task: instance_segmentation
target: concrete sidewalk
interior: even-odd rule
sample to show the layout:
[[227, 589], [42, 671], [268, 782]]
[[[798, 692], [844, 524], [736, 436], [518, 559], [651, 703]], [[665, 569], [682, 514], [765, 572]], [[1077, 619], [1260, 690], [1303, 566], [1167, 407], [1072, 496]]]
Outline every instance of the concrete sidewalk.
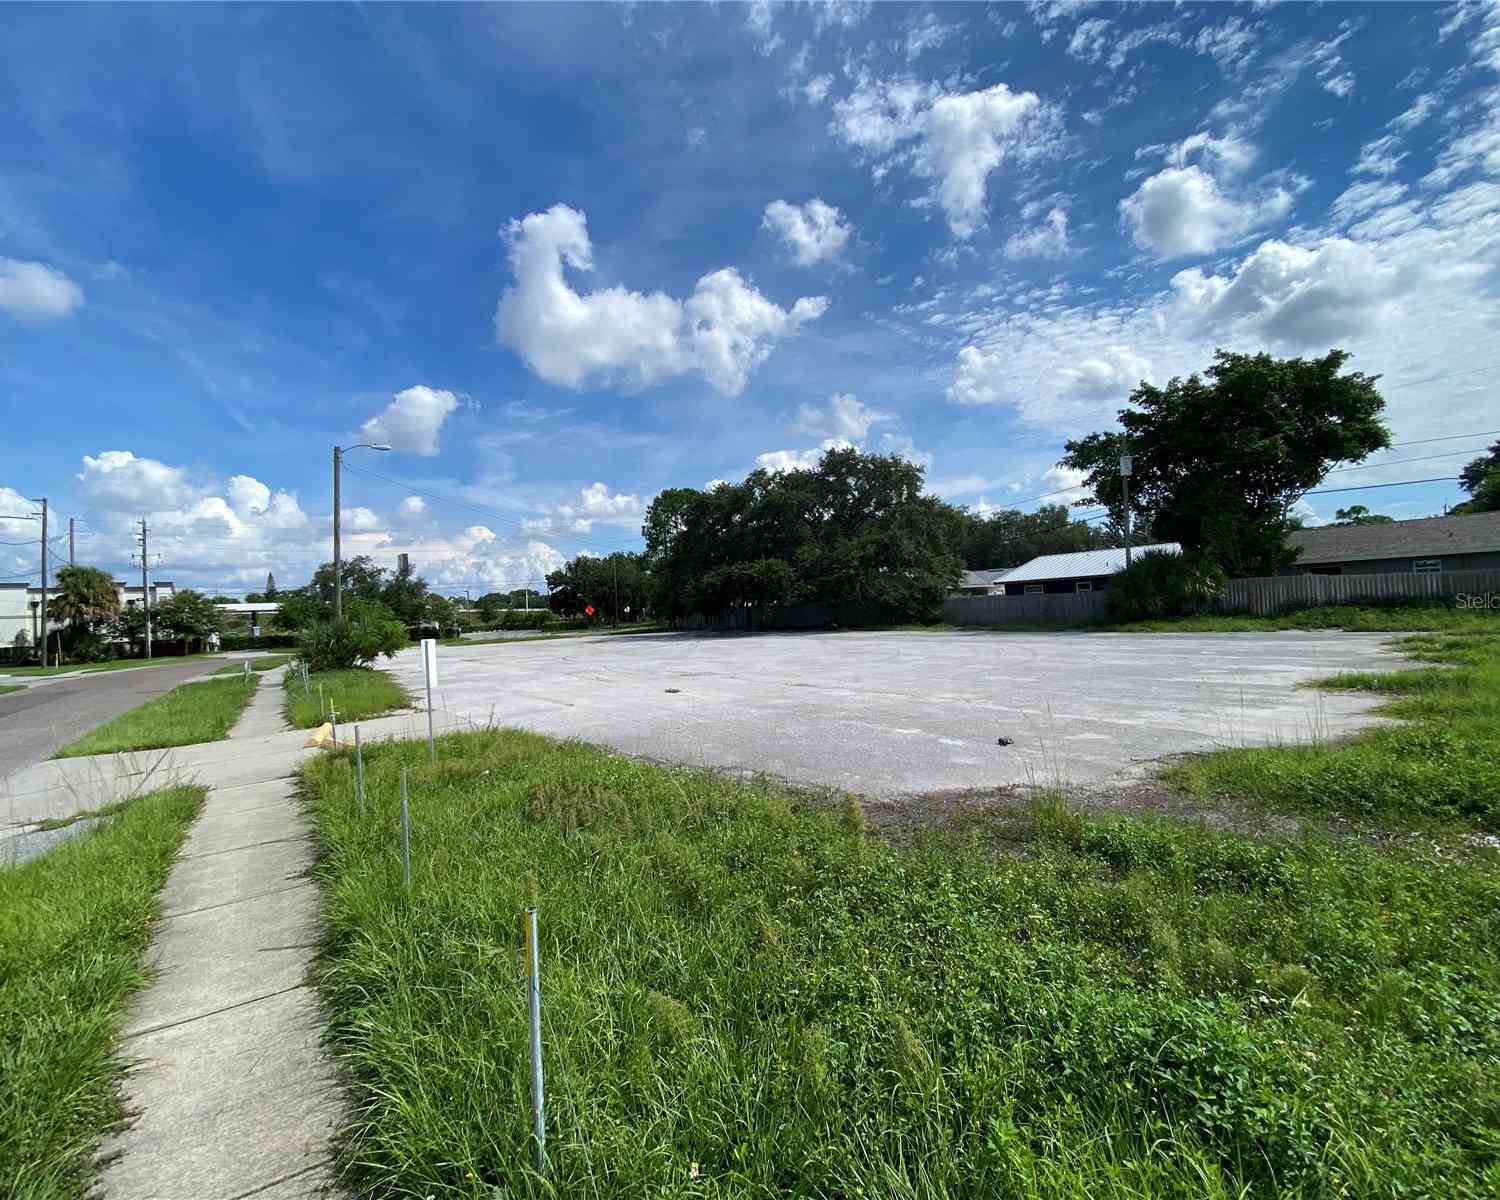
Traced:
[[126, 1083], [126, 1108], [136, 1116], [102, 1151], [101, 1192], [110, 1200], [225, 1200], [252, 1195], [285, 1198], [321, 1195], [332, 1181], [331, 1146], [341, 1112], [335, 1074], [320, 1045], [322, 1021], [306, 973], [319, 938], [318, 895], [309, 873], [315, 856], [308, 825], [295, 799], [293, 776], [304, 755], [301, 732], [289, 731], [282, 718], [280, 677], [266, 678], [229, 737], [234, 758], [200, 762], [193, 774], [210, 787], [205, 806], [162, 893], [163, 916], [149, 955], [157, 977], [131, 1008], [123, 1051], [134, 1064]]
[[[322, 1019], [307, 974], [320, 937], [318, 892], [310, 874], [315, 852], [307, 822], [295, 795], [295, 775], [304, 760], [323, 751], [303, 747], [309, 731], [289, 729], [282, 716], [281, 672], [268, 672], [227, 740], [159, 751], [40, 762], [0, 782], [0, 858], [30, 837], [41, 848], [60, 835], [38, 830], [41, 819], [64, 817], [172, 784], [195, 782], [209, 787], [204, 807], [162, 892], [163, 915], [148, 956], [156, 977], [130, 1008], [121, 1051], [132, 1066], [123, 1090], [131, 1122], [101, 1149], [99, 1189], [106, 1200], [235, 1200], [252, 1195], [280, 1200], [324, 1195], [333, 1183], [332, 1142], [342, 1113], [336, 1075], [321, 1046]], [[410, 712], [360, 723], [365, 742], [426, 736], [426, 715]], [[437, 730], [472, 727], [468, 720], [435, 713]], [[339, 729], [347, 744], [353, 728]]]

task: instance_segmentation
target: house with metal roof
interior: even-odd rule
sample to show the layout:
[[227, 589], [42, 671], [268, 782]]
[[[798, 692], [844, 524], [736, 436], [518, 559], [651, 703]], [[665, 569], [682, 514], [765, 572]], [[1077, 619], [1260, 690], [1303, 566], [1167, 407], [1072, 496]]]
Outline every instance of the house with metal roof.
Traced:
[[[1111, 577], [1126, 567], [1126, 552], [1123, 547], [1039, 556], [1005, 573], [1000, 583], [1006, 595], [1059, 594], [1084, 593], [1105, 590]], [[1159, 551], [1176, 554], [1182, 551], [1177, 543], [1160, 543], [1131, 548], [1131, 554], [1137, 556], [1148, 551]]]
[[1292, 531], [1286, 543], [1300, 551], [1296, 560], [1278, 573], [1285, 575], [1318, 574], [1437, 573], [1451, 571], [1500, 569], [1500, 511], [1368, 524], [1323, 526]]
[[982, 595], [1003, 594], [1003, 578], [1014, 568], [992, 568], [984, 570], [966, 571], [957, 587], [952, 590], [952, 595]]

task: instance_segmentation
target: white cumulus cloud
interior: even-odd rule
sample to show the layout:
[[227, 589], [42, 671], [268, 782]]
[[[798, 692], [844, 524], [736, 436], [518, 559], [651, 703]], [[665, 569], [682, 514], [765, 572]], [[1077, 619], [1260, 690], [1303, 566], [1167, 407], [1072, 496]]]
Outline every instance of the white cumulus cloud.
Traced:
[[69, 316], [85, 302], [83, 290], [61, 271], [38, 262], [28, 262], [0, 257], [0, 309], [20, 320], [31, 322], [44, 322]]
[[971, 92], [948, 91], [936, 85], [907, 79], [883, 80], [863, 75], [851, 95], [835, 104], [832, 130], [842, 141], [873, 159], [877, 179], [900, 163], [931, 186], [919, 202], [941, 207], [953, 236], [967, 240], [987, 223], [989, 177], [1006, 162], [1028, 163], [1057, 153], [1061, 145], [1059, 110], [1031, 91], [1015, 92], [1003, 83]]
[[198, 497], [199, 491], [190, 484], [186, 469], [171, 466], [150, 458], [142, 458], [127, 450], [106, 450], [95, 456], [83, 456], [83, 471], [77, 475], [84, 496], [94, 507], [115, 512], [148, 513], [188, 506]]
[[1264, 242], [1228, 275], [1207, 274], [1195, 268], [1174, 275], [1172, 286], [1184, 307], [1198, 319], [1217, 325], [1244, 323], [1289, 348], [1325, 347], [1341, 339], [1365, 335], [1392, 317], [1401, 296], [1416, 282], [1416, 263], [1400, 264], [1383, 258], [1375, 248], [1343, 238], [1328, 238], [1314, 248], [1294, 246], [1275, 239]]
[[761, 228], [779, 237], [797, 264], [806, 267], [837, 258], [849, 240], [853, 230], [839, 209], [816, 197], [800, 206], [780, 198], [766, 205]]
[[1070, 250], [1067, 214], [1061, 207], [1053, 207], [1038, 225], [1016, 232], [1005, 242], [1004, 253], [1010, 259], [1036, 258], [1058, 258], [1066, 256]]
[[895, 420], [893, 414], [878, 411], [862, 403], [853, 394], [835, 393], [824, 406], [804, 404], [799, 407], [793, 426], [794, 431], [817, 437], [828, 437], [849, 442], [863, 441], [874, 424]]
[[1169, 167], [1143, 181], [1135, 193], [1119, 203], [1122, 220], [1137, 245], [1162, 259], [1209, 253], [1232, 244], [1260, 226], [1285, 216], [1290, 211], [1293, 197], [1289, 190], [1276, 186], [1260, 194], [1241, 198], [1226, 194], [1214, 177], [1197, 165]]
[[537, 375], [551, 383], [577, 388], [594, 379], [627, 387], [643, 387], [684, 373], [699, 372], [720, 392], [733, 395], [743, 392], [752, 371], [765, 361], [777, 343], [827, 311], [826, 296], [803, 297], [786, 310], [774, 304], [729, 267], [703, 276], [685, 302], [661, 292], [645, 294], [617, 286], [581, 294], [569, 284], [564, 269], [592, 270], [592, 248], [584, 213], [560, 204], [543, 213], [534, 213], [506, 227], [516, 284], [503, 294], [494, 317], [498, 339], [516, 351]]
[[361, 425], [361, 434], [372, 441], [390, 445], [395, 451], [431, 457], [439, 453], [439, 437], [442, 425], [458, 405], [458, 397], [450, 391], [417, 385], [396, 393], [387, 408]]
[[1152, 364], [1146, 359], [1127, 346], [1112, 346], [1084, 358], [1079, 362], [1060, 371], [1061, 391], [1075, 395], [1092, 398], [1117, 397], [1122, 398], [1130, 393], [1143, 380], [1149, 380], [1152, 374]]
[[551, 505], [543, 517], [522, 519], [522, 529], [531, 533], [591, 533], [596, 522], [638, 530], [644, 515], [646, 503], [638, 494], [613, 492], [605, 483], [597, 481], [580, 489], [577, 500]]

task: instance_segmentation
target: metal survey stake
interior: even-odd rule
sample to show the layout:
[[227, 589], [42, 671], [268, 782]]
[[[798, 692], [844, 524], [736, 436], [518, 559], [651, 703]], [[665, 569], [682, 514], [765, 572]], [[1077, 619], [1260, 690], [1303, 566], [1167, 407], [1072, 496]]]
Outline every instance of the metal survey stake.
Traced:
[[356, 725], [354, 729], [355, 749], [355, 771], [357, 803], [359, 816], [363, 817], [365, 808], [365, 783], [360, 734], [360, 728]]
[[526, 909], [526, 923], [530, 1044], [531, 1094], [533, 1114], [534, 1166], [539, 1175], [546, 1171], [545, 1143], [545, 1115], [541, 1031], [541, 1003], [537, 925], [537, 909], [533, 906]]
[[406, 890], [410, 889], [410, 828], [407, 783], [407, 769], [402, 767], [400, 779], [400, 823], [403, 883]]
[[436, 759], [433, 726], [432, 690], [437, 684], [437, 644], [435, 639], [423, 639], [421, 645], [424, 668], [430, 761], [435, 764]]

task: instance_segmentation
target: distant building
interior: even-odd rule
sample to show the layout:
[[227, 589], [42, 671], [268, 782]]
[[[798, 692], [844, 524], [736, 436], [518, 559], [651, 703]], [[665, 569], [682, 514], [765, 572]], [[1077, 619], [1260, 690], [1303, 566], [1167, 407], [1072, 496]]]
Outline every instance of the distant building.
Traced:
[[271, 618], [280, 610], [280, 603], [273, 601], [251, 602], [221, 602], [215, 604], [218, 612], [226, 618], [226, 631], [246, 633], [256, 636], [266, 633], [270, 626]]
[[1500, 569], [1500, 511], [1369, 524], [1323, 526], [1290, 532], [1287, 543], [1301, 552], [1295, 561], [1278, 573], [1283, 575], [1318, 574], [1436, 573], [1450, 571]]
[[1003, 594], [1003, 578], [1013, 568], [993, 568], [985, 570], [966, 571], [963, 578], [951, 594], [956, 595], [980, 595]]
[[[18, 633], [24, 631], [29, 645], [37, 645], [41, 639], [40, 614], [42, 591], [39, 585], [23, 583], [0, 584], [0, 646], [13, 646]], [[140, 604], [142, 588], [116, 580], [115, 584], [122, 608]], [[170, 581], [161, 581], [151, 584], [152, 607], [176, 595], [175, 585]], [[53, 631], [61, 627], [61, 622], [49, 611], [49, 627]], [[49, 591], [49, 601], [58, 594], [54, 586]]]
[[[1126, 550], [1122, 547], [1040, 556], [1006, 572], [993, 585], [995, 594], [1017, 595], [1085, 593], [1106, 590], [1111, 577], [1126, 567]], [[1137, 556], [1148, 551], [1161, 551], [1175, 554], [1180, 553], [1180, 546], [1174, 542], [1133, 547], [1131, 553]]]

